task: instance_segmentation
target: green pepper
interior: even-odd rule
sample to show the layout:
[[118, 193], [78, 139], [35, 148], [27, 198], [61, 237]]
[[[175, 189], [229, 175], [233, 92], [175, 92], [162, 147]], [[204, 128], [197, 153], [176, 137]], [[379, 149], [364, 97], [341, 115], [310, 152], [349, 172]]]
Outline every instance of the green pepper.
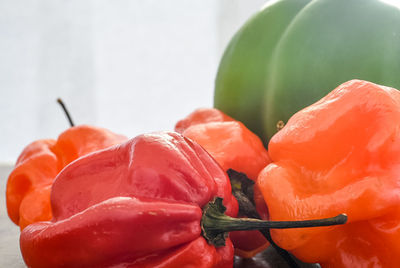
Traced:
[[341, 83], [353, 79], [362, 79], [400, 89], [400, 1], [390, 0], [273, 0], [247, 21], [231, 40], [222, 58], [216, 79], [214, 102], [214, 106], [243, 123], [250, 129], [262, 138], [265, 143], [277, 132], [277, 123], [281, 121], [286, 122], [294, 113], [318, 100]]

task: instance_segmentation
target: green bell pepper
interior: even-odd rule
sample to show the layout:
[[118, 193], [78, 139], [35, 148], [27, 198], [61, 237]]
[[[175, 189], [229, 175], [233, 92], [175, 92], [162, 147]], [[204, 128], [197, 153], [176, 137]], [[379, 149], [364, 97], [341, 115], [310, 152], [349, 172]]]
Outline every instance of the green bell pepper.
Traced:
[[224, 53], [217, 74], [215, 87], [214, 106], [243, 123], [267, 143], [271, 136], [277, 132], [277, 123], [281, 121], [286, 122], [294, 113], [318, 100], [343, 82], [353, 79], [362, 79], [400, 89], [400, 0], [279, 0], [270, 2], [246, 22], [233, 38]]

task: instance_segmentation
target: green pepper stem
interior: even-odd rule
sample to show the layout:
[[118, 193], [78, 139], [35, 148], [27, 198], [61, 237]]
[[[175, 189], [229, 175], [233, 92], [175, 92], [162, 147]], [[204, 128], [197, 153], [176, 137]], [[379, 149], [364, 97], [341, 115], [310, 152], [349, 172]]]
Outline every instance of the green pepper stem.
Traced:
[[69, 122], [70, 126], [70, 127], [74, 127], [74, 123], [71, 117], [69, 112], [61, 98], [58, 98], [57, 101], [61, 106]]
[[278, 229], [297, 228], [318, 227], [345, 224], [347, 221], [347, 214], [340, 214], [334, 217], [314, 220], [290, 221], [267, 221], [249, 218], [235, 218], [225, 215], [224, 213], [226, 209], [222, 203], [222, 198], [218, 197], [215, 200], [207, 204], [203, 211], [203, 215], [201, 225], [203, 236], [207, 239], [209, 243], [217, 246], [224, 246], [228, 232], [234, 231], [255, 230], [259, 230], [269, 228]]

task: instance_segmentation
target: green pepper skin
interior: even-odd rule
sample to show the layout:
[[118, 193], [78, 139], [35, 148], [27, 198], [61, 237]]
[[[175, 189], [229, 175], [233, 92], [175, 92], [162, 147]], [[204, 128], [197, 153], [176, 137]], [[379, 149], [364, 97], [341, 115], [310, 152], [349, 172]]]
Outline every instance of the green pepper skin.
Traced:
[[343, 82], [353, 79], [360, 79], [400, 89], [400, 1], [396, 0], [277, 0], [268, 4], [250, 19], [235, 35], [228, 46], [221, 61], [216, 79], [214, 102], [214, 106], [243, 123], [262, 138], [265, 143], [277, 132], [277, 122], [281, 120], [285, 122], [296, 112], [318, 100]]

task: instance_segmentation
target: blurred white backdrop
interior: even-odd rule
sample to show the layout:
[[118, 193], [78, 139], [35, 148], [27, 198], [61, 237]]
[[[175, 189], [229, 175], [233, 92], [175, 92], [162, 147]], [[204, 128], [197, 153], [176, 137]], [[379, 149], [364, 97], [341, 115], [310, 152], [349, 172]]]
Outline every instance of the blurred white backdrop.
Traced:
[[219, 61], [226, 46], [236, 30], [255, 12], [263, 6], [266, 0], [174, 0], [166, 1], [144, 0], [32, 0], [0, 0], [0, 162], [14, 163], [22, 149], [33, 140], [45, 138], [55, 138], [69, 125], [56, 101], [59, 96], [65, 101], [76, 124], [88, 124], [105, 127], [115, 132], [132, 137], [142, 133], [161, 130], [172, 130], [176, 122], [198, 107], [211, 107], [213, 102], [214, 81]]

